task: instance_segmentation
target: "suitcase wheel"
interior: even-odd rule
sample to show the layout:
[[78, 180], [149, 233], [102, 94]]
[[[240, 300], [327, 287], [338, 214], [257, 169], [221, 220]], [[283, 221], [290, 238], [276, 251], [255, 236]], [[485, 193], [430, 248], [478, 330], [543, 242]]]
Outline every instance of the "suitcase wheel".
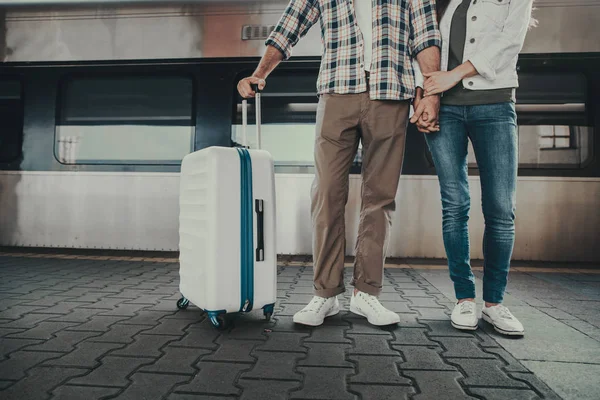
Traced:
[[208, 315], [210, 321], [215, 328], [220, 329], [220, 330], [225, 328], [226, 323], [225, 318], [223, 314], [219, 314], [215, 312], [210, 312], [209, 310]]
[[263, 312], [266, 320], [269, 321], [270, 321], [273, 314], [274, 308], [274, 304], [268, 304], [270, 305], [265, 305], [263, 308]]
[[181, 297], [177, 302], [177, 308], [183, 310], [187, 309], [189, 305], [189, 300], [184, 297]]

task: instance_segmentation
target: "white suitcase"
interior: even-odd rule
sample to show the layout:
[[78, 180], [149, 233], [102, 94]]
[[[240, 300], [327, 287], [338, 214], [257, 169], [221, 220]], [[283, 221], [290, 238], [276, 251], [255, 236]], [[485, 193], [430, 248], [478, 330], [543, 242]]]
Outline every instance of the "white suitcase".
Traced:
[[[178, 308], [185, 309], [191, 301], [207, 313], [213, 325], [218, 328], [224, 325], [224, 313], [247, 312], [262, 308], [266, 318], [270, 320], [276, 299], [277, 281], [277, 261], [275, 235], [275, 196], [273, 160], [269, 152], [260, 149], [260, 93], [256, 94], [256, 120], [259, 150], [249, 150], [245, 148], [209, 147], [187, 155], [182, 161], [180, 184], [180, 243], [180, 291], [183, 297], [177, 302]], [[246, 145], [247, 111], [247, 101], [243, 100], [243, 140]]]

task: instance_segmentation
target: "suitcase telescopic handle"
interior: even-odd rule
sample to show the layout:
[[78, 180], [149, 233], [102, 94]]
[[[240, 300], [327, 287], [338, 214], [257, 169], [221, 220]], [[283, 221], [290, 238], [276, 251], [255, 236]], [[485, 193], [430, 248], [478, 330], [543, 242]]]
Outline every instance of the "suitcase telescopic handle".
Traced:
[[[256, 126], [257, 140], [257, 148], [261, 150], [261, 138], [261, 94], [257, 84], [251, 84], [252, 89], [255, 93]], [[243, 145], [249, 148], [247, 139], [248, 111], [248, 103], [247, 99], [243, 99], [242, 104], [242, 135]]]

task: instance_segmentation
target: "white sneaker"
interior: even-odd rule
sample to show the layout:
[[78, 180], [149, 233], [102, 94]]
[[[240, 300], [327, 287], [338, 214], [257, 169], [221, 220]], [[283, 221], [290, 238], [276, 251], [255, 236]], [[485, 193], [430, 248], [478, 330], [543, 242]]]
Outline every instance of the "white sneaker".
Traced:
[[517, 335], [519, 336], [524, 335], [524, 327], [511, 313], [508, 308], [500, 304], [495, 306], [489, 307], [484, 306], [482, 312], [482, 316], [485, 321], [493, 325], [498, 332], [508, 335]]
[[337, 297], [325, 298], [317, 296], [314, 296], [310, 303], [300, 311], [294, 315], [293, 320], [296, 323], [311, 326], [318, 326], [322, 324], [325, 318], [339, 313], [339, 303]]
[[461, 330], [476, 330], [478, 327], [478, 320], [476, 312], [476, 303], [473, 301], [465, 301], [456, 304], [451, 315], [451, 323], [454, 328]]
[[375, 296], [360, 292], [355, 295], [353, 291], [350, 304], [350, 311], [353, 313], [367, 318], [368, 322], [373, 325], [380, 326], [395, 324], [399, 323], [400, 321], [398, 314], [383, 307], [379, 301]]

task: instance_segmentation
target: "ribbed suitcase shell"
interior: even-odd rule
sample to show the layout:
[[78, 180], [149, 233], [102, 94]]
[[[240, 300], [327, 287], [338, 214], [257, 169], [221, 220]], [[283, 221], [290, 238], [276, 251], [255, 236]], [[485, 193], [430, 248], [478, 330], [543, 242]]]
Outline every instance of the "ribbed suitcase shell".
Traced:
[[[241, 162], [237, 148], [209, 147], [187, 155], [182, 161], [180, 187], [180, 290], [185, 299], [205, 310], [215, 325], [220, 325], [216, 317], [220, 314], [240, 311], [242, 302], [241, 231]], [[253, 276], [254, 284], [252, 310], [265, 307], [265, 315], [272, 313], [272, 305], [276, 302], [277, 274], [274, 170], [272, 157], [269, 152], [261, 150], [249, 150], [252, 168], [252, 210], [253, 230], [243, 235], [252, 234], [254, 245], [252, 252], [254, 261]], [[264, 239], [264, 261], [256, 261], [257, 233], [257, 217], [255, 206], [255, 199], [263, 199]]]

